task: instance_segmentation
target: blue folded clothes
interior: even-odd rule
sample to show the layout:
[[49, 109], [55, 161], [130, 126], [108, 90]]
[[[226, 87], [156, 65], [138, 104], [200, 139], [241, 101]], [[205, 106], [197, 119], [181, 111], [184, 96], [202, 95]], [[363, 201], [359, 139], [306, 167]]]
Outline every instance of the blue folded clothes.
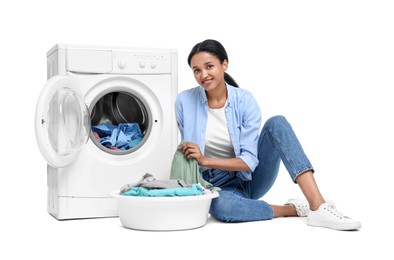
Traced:
[[156, 197], [164, 197], [185, 196], [189, 196], [202, 195], [204, 194], [202, 186], [198, 184], [193, 184], [189, 187], [172, 188], [158, 189], [149, 189], [141, 187], [133, 187], [127, 191], [123, 193], [121, 193], [121, 195], [130, 196], [135, 196]]
[[127, 150], [132, 148], [136, 146], [141, 142], [144, 137], [140, 129], [139, 124], [135, 123], [122, 123], [117, 126], [110, 124], [101, 124], [92, 126], [92, 131], [97, 133], [100, 138], [100, 143], [110, 149], [117, 148], [123, 150]]

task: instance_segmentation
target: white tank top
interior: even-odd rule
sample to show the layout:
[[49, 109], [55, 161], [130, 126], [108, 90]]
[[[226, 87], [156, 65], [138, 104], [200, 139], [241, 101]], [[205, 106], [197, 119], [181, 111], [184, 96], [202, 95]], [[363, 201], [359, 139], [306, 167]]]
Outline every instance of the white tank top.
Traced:
[[221, 108], [217, 109], [213, 109], [208, 107], [208, 116], [207, 121], [206, 136], [204, 156], [212, 158], [231, 158], [235, 157], [234, 149], [233, 148], [228, 130], [225, 113], [226, 102], [225, 106]]

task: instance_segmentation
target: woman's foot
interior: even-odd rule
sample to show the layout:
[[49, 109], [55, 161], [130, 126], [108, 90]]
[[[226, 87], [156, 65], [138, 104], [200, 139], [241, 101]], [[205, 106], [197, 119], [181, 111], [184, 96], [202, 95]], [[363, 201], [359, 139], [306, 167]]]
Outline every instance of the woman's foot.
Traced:
[[310, 210], [307, 215], [307, 219], [306, 223], [311, 226], [323, 227], [338, 230], [355, 230], [361, 228], [361, 223], [346, 216], [345, 216], [337, 210], [335, 206], [331, 201], [327, 203], [323, 203], [318, 209], [314, 211]]
[[294, 206], [298, 216], [301, 217], [306, 217], [310, 211], [309, 205], [307, 201], [298, 199], [290, 199], [284, 204], [287, 205], [292, 205]]

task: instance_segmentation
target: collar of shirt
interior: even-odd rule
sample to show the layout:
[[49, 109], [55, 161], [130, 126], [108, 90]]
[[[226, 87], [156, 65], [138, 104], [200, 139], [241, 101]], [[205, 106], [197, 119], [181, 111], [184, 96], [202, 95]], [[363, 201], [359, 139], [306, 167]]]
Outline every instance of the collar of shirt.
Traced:
[[[229, 106], [231, 107], [234, 100], [234, 90], [232, 86], [225, 83], [226, 84], [227, 92], [227, 106], [225, 107]], [[206, 103], [208, 102], [205, 90], [204, 88], [200, 86], [198, 90], [199, 90], [199, 97], [202, 104]], [[229, 87], [230, 86], [232, 87]]]

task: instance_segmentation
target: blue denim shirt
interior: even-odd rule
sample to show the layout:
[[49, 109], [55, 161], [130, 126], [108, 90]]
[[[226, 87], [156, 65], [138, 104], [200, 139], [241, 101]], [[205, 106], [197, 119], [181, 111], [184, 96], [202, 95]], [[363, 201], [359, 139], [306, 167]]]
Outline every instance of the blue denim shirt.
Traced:
[[[251, 93], [245, 89], [237, 88], [227, 84], [227, 91], [228, 97], [225, 112], [228, 130], [234, 150], [235, 156], [243, 160], [252, 171], [243, 171], [237, 172], [237, 176], [245, 181], [251, 180], [251, 174], [257, 166], [259, 162], [257, 155], [257, 151], [259, 135], [261, 124], [261, 114], [259, 106]], [[177, 121], [182, 141], [189, 141], [198, 144], [203, 154], [204, 154], [207, 119], [208, 102], [205, 91], [201, 86], [180, 92], [176, 100], [176, 113]]]

